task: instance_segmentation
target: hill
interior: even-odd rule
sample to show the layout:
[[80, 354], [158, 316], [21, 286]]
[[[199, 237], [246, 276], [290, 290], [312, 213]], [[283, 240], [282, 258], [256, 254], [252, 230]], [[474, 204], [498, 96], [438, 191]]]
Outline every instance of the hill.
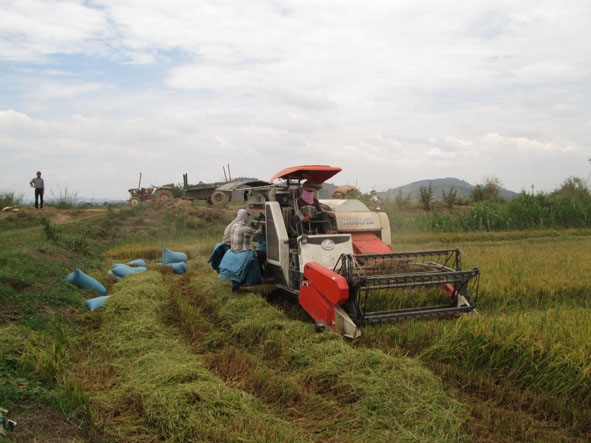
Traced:
[[[427, 179], [418, 181], [402, 186], [396, 188], [392, 188], [385, 191], [377, 192], [381, 199], [394, 201], [398, 195], [402, 195], [403, 199], [410, 195], [412, 201], [420, 201], [420, 189], [431, 187], [435, 200], [442, 200], [442, 195], [444, 191], [447, 193], [453, 190], [457, 193], [457, 197], [461, 199], [469, 199], [473, 191], [476, 186], [469, 183], [463, 180], [455, 178], [440, 178], [436, 179]], [[500, 194], [501, 198], [509, 199], [513, 198], [519, 194], [501, 187]]]

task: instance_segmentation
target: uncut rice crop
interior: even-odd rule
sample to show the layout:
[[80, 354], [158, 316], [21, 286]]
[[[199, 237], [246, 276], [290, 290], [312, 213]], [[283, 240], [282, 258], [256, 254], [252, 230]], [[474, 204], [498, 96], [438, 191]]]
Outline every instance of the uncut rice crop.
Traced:
[[581, 308], [523, 312], [519, 314], [474, 317], [446, 324], [441, 328], [439, 339], [421, 352], [421, 359], [435, 361], [452, 366], [458, 375], [470, 380], [470, 374], [479, 374], [478, 379], [486, 384], [500, 385], [528, 404], [529, 409], [550, 419], [555, 419], [571, 426], [578, 432], [586, 433], [591, 430], [591, 358], [591, 345], [588, 339], [588, 333], [591, 329], [591, 312]]

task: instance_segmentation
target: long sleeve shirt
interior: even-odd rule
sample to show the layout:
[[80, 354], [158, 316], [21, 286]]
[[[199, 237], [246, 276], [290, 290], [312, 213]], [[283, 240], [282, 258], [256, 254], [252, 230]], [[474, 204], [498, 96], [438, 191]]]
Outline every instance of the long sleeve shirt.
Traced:
[[254, 235], [255, 236], [262, 232], [262, 228], [256, 230], [248, 226], [236, 223], [232, 228], [230, 233], [231, 243], [231, 250], [234, 252], [241, 252], [251, 250], [253, 250], [252, 240]]
[[306, 202], [302, 199], [300, 197], [297, 201], [297, 207], [298, 209], [295, 215], [302, 221], [303, 221], [305, 217], [315, 218], [319, 213], [324, 212], [321, 207], [317, 199], [314, 199], [314, 203], [312, 204]]

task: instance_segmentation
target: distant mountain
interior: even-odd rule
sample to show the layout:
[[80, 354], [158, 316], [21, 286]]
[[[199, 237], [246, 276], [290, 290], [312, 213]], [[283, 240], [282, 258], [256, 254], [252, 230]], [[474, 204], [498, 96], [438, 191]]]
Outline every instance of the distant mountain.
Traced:
[[[399, 187], [389, 189], [385, 191], [377, 192], [378, 196], [385, 200], [394, 201], [400, 193], [404, 199], [410, 196], [411, 201], [415, 202], [420, 201], [420, 192], [421, 188], [427, 188], [431, 186], [434, 199], [441, 201], [443, 198], [443, 190], [447, 193], [453, 189], [457, 194], [457, 198], [464, 199], [470, 199], [473, 190], [476, 186], [465, 181], [455, 178], [438, 178], [440, 179], [423, 180], [415, 182]], [[518, 193], [502, 188], [499, 194], [501, 198], [510, 199], [518, 195]]]

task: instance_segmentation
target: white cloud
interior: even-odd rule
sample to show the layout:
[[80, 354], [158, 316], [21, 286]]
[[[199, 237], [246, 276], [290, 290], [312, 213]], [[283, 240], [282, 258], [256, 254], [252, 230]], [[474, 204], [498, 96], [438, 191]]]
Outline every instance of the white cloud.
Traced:
[[29, 61], [38, 62], [48, 56], [56, 53], [69, 54], [81, 53], [92, 47], [92, 41], [103, 36], [106, 25], [106, 17], [98, 10], [86, 7], [74, 1], [53, 1], [49, 2], [36, 0], [6, 0], [0, 7], [0, 59], [14, 61]]

